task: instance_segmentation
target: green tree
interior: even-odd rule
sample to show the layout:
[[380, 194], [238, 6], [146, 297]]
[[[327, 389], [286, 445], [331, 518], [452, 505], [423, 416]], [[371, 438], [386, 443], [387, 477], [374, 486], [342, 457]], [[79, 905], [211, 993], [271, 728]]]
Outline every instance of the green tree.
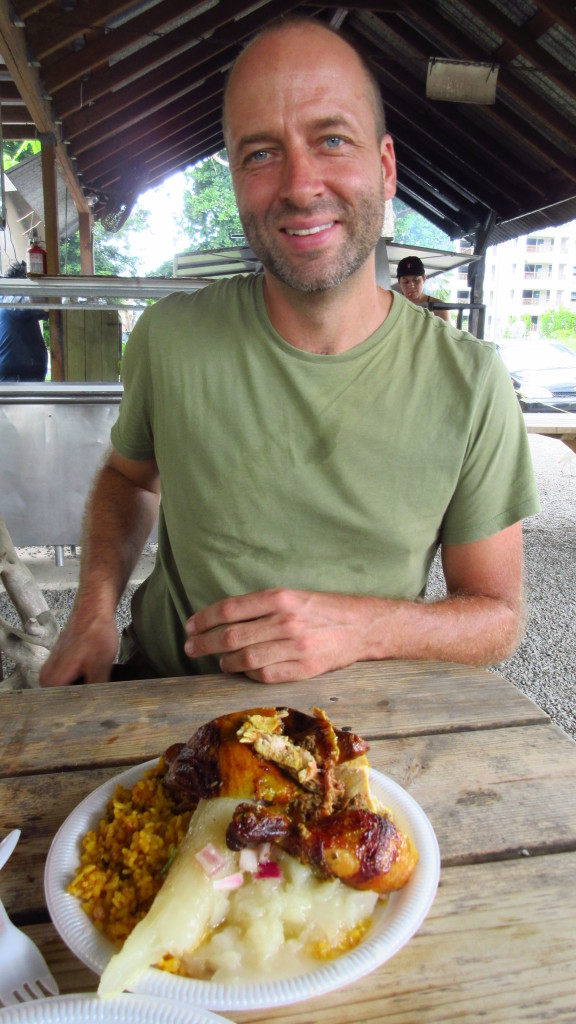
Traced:
[[[114, 234], [107, 233], [99, 222], [94, 223], [94, 259], [96, 275], [138, 276], [138, 260], [123, 250], [124, 242], [121, 231]], [[62, 272], [68, 275], [81, 275], [79, 231], [61, 241], [60, 250], [60, 264]]]
[[203, 160], [186, 172], [187, 187], [184, 193], [184, 211], [180, 224], [184, 231], [189, 233], [191, 249], [197, 249], [229, 247], [239, 243], [239, 236], [244, 237], [239, 218], [228, 165], [224, 151], [220, 154]]
[[394, 215], [394, 239], [396, 243], [448, 250], [453, 248], [450, 237], [439, 228], [423, 216], [412, 209], [404, 202], [396, 197], [392, 199]]
[[144, 276], [148, 277], [154, 277], [173, 278], [174, 275], [173, 260], [171, 259], [164, 262], [158, 267]]
[[4, 140], [2, 144], [3, 162], [3, 169], [7, 172], [24, 160], [40, 152], [41, 150], [41, 144], [39, 140], [26, 140], [22, 141]]
[[559, 339], [569, 344], [571, 348], [576, 348], [576, 314], [565, 307], [558, 307], [560, 308], [547, 310], [540, 316], [540, 332], [542, 337]]
[[508, 319], [508, 323], [504, 331], [504, 338], [511, 338], [520, 339], [528, 337], [531, 332], [532, 326], [532, 319], [530, 314], [523, 314], [519, 316], [510, 315]]

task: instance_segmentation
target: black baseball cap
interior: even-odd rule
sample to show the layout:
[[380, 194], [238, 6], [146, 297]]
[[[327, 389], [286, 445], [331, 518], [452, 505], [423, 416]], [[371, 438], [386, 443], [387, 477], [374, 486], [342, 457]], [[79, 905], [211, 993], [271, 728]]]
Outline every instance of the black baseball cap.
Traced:
[[425, 271], [424, 266], [419, 257], [409, 256], [400, 260], [397, 269], [397, 278], [404, 276], [425, 276]]

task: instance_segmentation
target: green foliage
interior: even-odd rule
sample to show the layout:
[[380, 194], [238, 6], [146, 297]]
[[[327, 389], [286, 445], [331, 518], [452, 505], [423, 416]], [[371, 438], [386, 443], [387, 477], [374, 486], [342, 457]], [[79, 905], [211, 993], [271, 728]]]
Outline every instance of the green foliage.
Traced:
[[169, 259], [163, 263], [157, 268], [145, 275], [147, 277], [154, 277], [173, 278], [174, 275], [173, 270], [173, 259]]
[[[122, 250], [122, 231], [112, 235], [106, 233], [99, 221], [94, 223], [94, 250], [95, 274], [100, 275], [138, 276], [138, 260]], [[60, 260], [61, 272], [70, 275], [81, 275], [79, 231], [61, 242], [60, 251]]]
[[181, 228], [190, 235], [190, 249], [198, 249], [228, 247], [238, 244], [240, 240], [237, 236], [244, 236], [239, 218], [228, 165], [225, 161], [225, 152], [202, 161], [186, 172], [187, 187], [184, 193], [184, 212], [180, 222]]
[[[576, 351], [576, 313], [564, 307], [560, 307], [547, 310], [540, 315], [538, 323], [538, 332], [541, 337], [559, 340]], [[504, 338], [527, 338], [533, 330], [533, 322], [531, 314], [523, 314], [519, 317], [510, 315], [504, 334]]]
[[41, 151], [41, 144], [39, 140], [26, 140], [22, 141], [4, 140], [2, 145], [3, 159], [3, 169], [7, 172], [29, 157], [35, 155]]
[[576, 314], [568, 309], [560, 306], [559, 308], [547, 310], [540, 316], [540, 333], [542, 337], [551, 338], [556, 338], [563, 341], [567, 341], [571, 340], [576, 343]]
[[411, 209], [408, 205], [395, 196], [392, 201], [394, 214], [394, 239], [396, 243], [448, 250], [453, 249], [450, 237], [439, 228], [420, 214]]
[[530, 334], [532, 327], [532, 318], [530, 314], [523, 314], [520, 316], [510, 315], [508, 319], [508, 324], [504, 331], [504, 338], [513, 338], [517, 339], [526, 337]]

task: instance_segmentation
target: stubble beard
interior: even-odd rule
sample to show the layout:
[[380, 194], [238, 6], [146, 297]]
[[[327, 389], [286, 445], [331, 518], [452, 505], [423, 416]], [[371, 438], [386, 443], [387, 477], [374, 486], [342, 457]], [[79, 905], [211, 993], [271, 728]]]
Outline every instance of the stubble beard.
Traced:
[[[262, 220], [251, 214], [246, 214], [241, 218], [246, 239], [265, 268], [287, 286], [302, 293], [311, 294], [323, 292], [339, 285], [362, 267], [375, 248], [381, 236], [385, 205], [383, 182], [379, 191], [367, 193], [356, 198], [352, 218], [349, 210], [342, 222], [348, 226], [345, 237], [339, 249], [328, 266], [314, 266], [326, 259], [322, 250], [312, 251], [299, 259], [290, 257], [284, 253], [278, 241], [274, 221], [277, 215], [270, 215]], [[302, 214], [323, 213], [322, 205], [317, 205], [311, 210], [303, 210], [285, 204], [283, 211]], [[326, 212], [328, 221], [335, 218], [334, 204]]]

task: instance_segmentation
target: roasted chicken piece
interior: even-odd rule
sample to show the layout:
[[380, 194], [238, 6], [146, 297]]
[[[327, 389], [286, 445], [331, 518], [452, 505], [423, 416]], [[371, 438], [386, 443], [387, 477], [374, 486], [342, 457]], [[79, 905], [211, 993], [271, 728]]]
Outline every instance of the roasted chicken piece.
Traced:
[[358, 808], [347, 808], [328, 815], [315, 817], [304, 823], [260, 805], [240, 804], [235, 810], [226, 834], [227, 847], [233, 851], [271, 841], [305, 864], [310, 864], [321, 876], [337, 878], [352, 888], [377, 892], [383, 894], [402, 888], [407, 882], [418, 859], [417, 853], [407, 836], [398, 830], [389, 816]]
[[324, 877], [335, 877], [351, 887], [384, 894], [405, 886], [419, 857], [409, 838], [397, 829], [386, 809], [381, 807], [370, 792], [366, 742], [354, 734], [335, 729], [323, 711], [314, 708], [314, 717], [292, 709], [258, 708], [219, 717], [198, 730], [186, 745], [178, 744], [164, 754], [169, 766], [164, 784], [193, 806], [202, 798], [231, 797], [243, 802], [237, 807], [227, 832], [228, 847], [235, 850], [272, 841]]
[[213, 720], [200, 728], [186, 744], [177, 744], [166, 750], [165, 759], [169, 765], [165, 785], [194, 806], [198, 799], [229, 796], [282, 806], [291, 804], [303, 796], [303, 791], [315, 793], [320, 803], [333, 781], [330, 770], [333, 766], [363, 755], [369, 746], [356, 735], [335, 729], [323, 712], [318, 712], [314, 717], [293, 709], [258, 708], [247, 711], [231, 713]]

